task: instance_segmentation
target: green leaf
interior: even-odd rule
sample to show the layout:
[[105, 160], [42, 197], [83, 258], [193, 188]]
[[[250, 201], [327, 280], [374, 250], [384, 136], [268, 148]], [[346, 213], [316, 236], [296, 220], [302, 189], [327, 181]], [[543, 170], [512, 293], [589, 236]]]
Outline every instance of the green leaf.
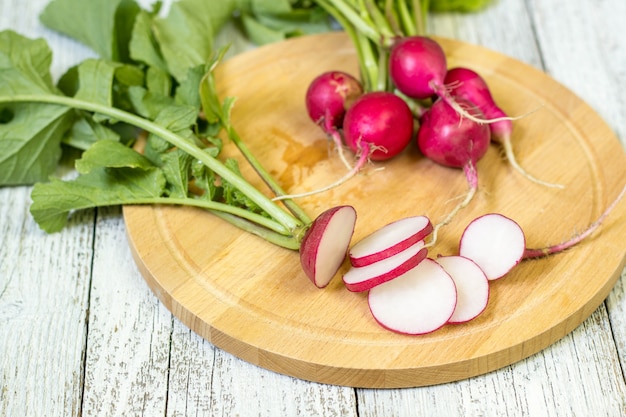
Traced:
[[[72, 181], [64, 181], [53, 179], [47, 183], [37, 183], [30, 194], [33, 201], [30, 211], [34, 219], [44, 231], [51, 233], [59, 231], [66, 225], [69, 214], [73, 211], [104, 206], [127, 204], [142, 204], [149, 203], [163, 195], [166, 185], [165, 177], [162, 171], [149, 164], [148, 160], [140, 161], [140, 155], [121, 144], [109, 141], [100, 141], [84, 154], [81, 160], [82, 168], [88, 173], [80, 175]], [[116, 147], [114, 162], [106, 154], [110, 151], [109, 146]], [[132, 152], [132, 154], [124, 151], [122, 149]]]
[[96, 169], [101, 167], [112, 168], [138, 168], [144, 170], [155, 168], [153, 164], [146, 158], [134, 150], [126, 146], [114, 141], [98, 141], [83, 154], [82, 158], [76, 161], [76, 168], [79, 173], [83, 174], [87, 174]]
[[164, 173], [168, 183], [168, 195], [172, 197], [184, 198], [188, 196], [189, 173], [193, 159], [190, 155], [178, 149], [175, 149], [170, 152], [162, 154], [162, 158], [163, 164], [161, 168]]
[[10, 97], [22, 94], [50, 94], [55, 92], [49, 72], [52, 54], [45, 41], [28, 39], [11, 31], [2, 31], [0, 35], [0, 111], [2, 115], [0, 121], [0, 185], [29, 184], [46, 179], [56, 168], [61, 156], [61, 140], [71, 125], [73, 114], [67, 107], [28, 103], [10, 103]]
[[112, 88], [115, 71], [120, 65], [103, 59], [87, 59], [78, 66], [79, 86], [75, 98], [82, 100], [105, 105], [110, 107], [113, 102], [113, 97]]
[[136, 3], [132, 0], [51, 0], [40, 15], [41, 22], [48, 27], [71, 37], [93, 49], [100, 57], [114, 61], [129, 62], [127, 45], [131, 37], [132, 25], [139, 9]]
[[71, 125], [72, 115], [66, 107], [53, 105], [31, 104], [12, 104], [1, 106], [4, 121], [0, 125], [0, 185], [17, 185], [30, 184], [47, 179], [50, 174], [54, 172], [61, 156], [61, 149], [60, 144], [62, 138]]
[[129, 46], [131, 58], [137, 61], [142, 62], [150, 66], [158, 68], [164, 71], [168, 70], [167, 65], [160, 51], [158, 43], [153, 32], [153, 22], [155, 14], [142, 10], [137, 16], [133, 30], [132, 37]]
[[186, 78], [188, 69], [206, 63], [212, 55], [214, 36], [225, 23], [230, 19], [234, 9], [234, 3], [225, 1], [187, 0], [182, 0], [173, 3], [167, 16], [163, 18], [155, 18], [153, 22], [153, 30], [170, 73], [180, 82]]
[[77, 118], [69, 131], [67, 136], [63, 139], [63, 144], [82, 150], [86, 150], [96, 142], [102, 140], [120, 141], [120, 135], [111, 129], [101, 124], [94, 121], [92, 117], [85, 115], [85, 117]]
[[[0, 75], [0, 94], [5, 95], [32, 92], [51, 92], [55, 91], [50, 73], [50, 67], [52, 60], [52, 52], [44, 39], [30, 39], [10, 30], [0, 31], [0, 71], [10, 73]], [[10, 77], [10, 82], [6, 81]]]

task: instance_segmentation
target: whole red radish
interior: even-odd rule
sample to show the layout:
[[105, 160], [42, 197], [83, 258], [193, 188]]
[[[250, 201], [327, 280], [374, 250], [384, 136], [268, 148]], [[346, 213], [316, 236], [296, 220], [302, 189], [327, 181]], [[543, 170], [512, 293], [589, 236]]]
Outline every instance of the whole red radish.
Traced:
[[380, 91], [366, 93], [359, 97], [347, 111], [344, 120], [343, 127], [344, 139], [349, 147], [357, 154], [366, 153], [373, 160], [387, 160], [402, 152], [414, 136], [414, 121], [412, 113], [406, 102], [401, 98], [393, 93]]
[[328, 133], [333, 130], [341, 127], [346, 110], [363, 92], [363, 88], [360, 82], [354, 76], [342, 71], [328, 71], [319, 75], [312, 81], [307, 90], [305, 98], [305, 103], [308, 115], [312, 121], [321, 126], [324, 131]]
[[491, 135], [491, 140], [501, 145], [510, 164], [525, 177], [534, 182], [542, 185], [563, 188], [558, 184], [554, 184], [543, 181], [531, 175], [519, 165], [515, 156], [512, 145], [511, 138], [513, 130], [513, 122], [503, 110], [497, 105], [485, 80], [476, 72], [468, 68], [462, 67], [458, 67], [448, 70], [446, 75], [444, 81], [453, 96], [470, 101], [478, 107], [487, 119], [497, 119], [497, 121], [489, 124]]
[[476, 115], [461, 106], [449, 92], [446, 86], [445, 79], [447, 72], [447, 59], [445, 53], [439, 43], [427, 36], [411, 36], [402, 38], [392, 45], [389, 58], [389, 74], [393, 83], [398, 90], [409, 97], [420, 100], [427, 99], [437, 96], [448, 103], [456, 112], [475, 122], [494, 122], [497, 120], [489, 120], [484, 114]]
[[325, 288], [335, 275], [346, 258], [347, 252], [354, 230], [356, 219], [356, 211], [352, 206], [344, 205], [331, 208], [321, 213], [311, 224], [302, 240], [299, 252], [301, 265], [306, 275], [317, 288]]
[[[459, 210], [467, 206], [472, 199], [478, 187], [478, 175], [476, 169], [476, 163], [484, 156], [488, 149], [490, 141], [490, 134], [488, 126], [463, 117], [456, 112], [447, 102], [438, 98], [420, 120], [420, 125], [417, 136], [417, 140], [420, 151], [428, 158], [442, 165], [455, 168], [463, 168], [469, 189], [464, 200], [460, 203], [448, 214], [446, 218], [434, 227], [432, 243], [436, 240], [439, 228], [449, 223]], [[480, 113], [472, 103], [462, 99], [458, 101], [473, 112]]]

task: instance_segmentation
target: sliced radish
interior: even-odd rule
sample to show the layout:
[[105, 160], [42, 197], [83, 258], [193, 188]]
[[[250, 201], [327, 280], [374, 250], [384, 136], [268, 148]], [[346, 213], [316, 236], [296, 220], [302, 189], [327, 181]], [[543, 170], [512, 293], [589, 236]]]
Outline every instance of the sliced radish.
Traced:
[[363, 267], [351, 267], [343, 276], [343, 280], [348, 290], [355, 292], [366, 291], [376, 286], [393, 279], [413, 268], [420, 262], [426, 258], [428, 251], [424, 246], [424, 242], [420, 241], [412, 246], [394, 255]]
[[304, 271], [314, 285], [320, 288], [326, 287], [339, 269], [346, 257], [347, 251], [353, 234], [356, 221], [356, 210], [351, 206], [344, 205], [331, 208], [320, 214], [313, 222], [303, 238], [300, 249], [300, 260]]
[[513, 220], [501, 214], [491, 213], [474, 219], [466, 228], [461, 237], [459, 254], [472, 260], [483, 270], [489, 280], [494, 280], [502, 277], [521, 261], [525, 250], [525, 235], [520, 226]]
[[369, 291], [368, 301], [370, 310], [375, 320], [386, 329], [399, 333], [413, 335], [430, 333], [438, 329], [447, 323], [455, 309], [457, 297], [456, 288], [453, 280], [443, 267], [433, 260], [426, 258], [415, 267], [396, 278], [373, 288]]
[[436, 259], [436, 260], [454, 280], [457, 291], [457, 303], [453, 315], [448, 321], [450, 323], [463, 323], [471, 320], [475, 318], [484, 311], [488, 303], [489, 293], [489, 282], [485, 274], [476, 263], [469, 259], [461, 256], [444, 256]]
[[396, 254], [406, 249], [416, 243], [422, 240], [432, 232], [433, 228], [431, 221], [426, 216], [414, 216], [405, 218], [386, 225], [362, 239], [349, 250], [349, 255], [350, 261], [353, 266], [360, 267], [366, 266]]

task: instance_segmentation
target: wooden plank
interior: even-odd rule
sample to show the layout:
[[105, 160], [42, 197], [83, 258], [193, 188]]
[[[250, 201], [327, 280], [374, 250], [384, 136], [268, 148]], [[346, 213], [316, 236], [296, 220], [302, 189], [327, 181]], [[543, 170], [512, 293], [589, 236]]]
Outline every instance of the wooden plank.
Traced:
[[[93, 233], [93, 212], [78, 213], [64, 232], [48, 236], [37, 227], [29, 213], [30, 187], [0, 188], [0, 415], [33, 415], [72, 416], [79, 415], [82, 398], [82, 364], [85, 352], [86, 316], [89, 300], [89, 288]], [[50, 35], [37, 21], [36, 17], [45, 2], [41, 0], [27, 2], [11, 0], [3, 0], [0, 4], [0, 29], [12, 28], [29, 37], [40, 37]], [[75, 59], [86, 52], [83, 48], [70, 48], [72, 54], [54, 55], [51, 72], [56, 76]], [[56, 47], [62, 49], [71, 44], [65, 38], [51, 36]]]

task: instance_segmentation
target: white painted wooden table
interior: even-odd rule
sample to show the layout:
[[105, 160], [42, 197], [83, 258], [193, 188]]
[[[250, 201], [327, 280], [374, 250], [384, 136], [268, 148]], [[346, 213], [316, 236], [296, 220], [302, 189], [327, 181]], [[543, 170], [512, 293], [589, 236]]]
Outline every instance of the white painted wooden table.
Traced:
[[[30, 187], [0, 188], [0, 416], [172, 416], [195, 415], [226, 416], [431, 416], [626, 416], [626, 318], [625, 273], [603, 305], [575, 331], [539, 354], [493, 373], [454, 383], [416, 389], [376, 390], [321, 385], [279, 375], [244, 362], [212, 346], [182, 325], [162, 306], [144, 282], [130, 255], [120, 208], [92, 211], [77, 216], [63, 232], [46, 236], [32, 220], [28, 211]], [[623, 33], [626, 22], [625, 0], [501, 0], [483, 12], [471, 15], [439, 15], [430, 19], [430, 32], [486, 46], [542, 69], [585, 99], [608, 123], [626, 144], [626, 44]], [[53, 72], [57, 77], [69, 66], [93, 53], [41, 26], [37, 17], [47, 0], [0, 0], [0, 29], [12, 28], [25, 35], [46, 37], [55, 52]]]

